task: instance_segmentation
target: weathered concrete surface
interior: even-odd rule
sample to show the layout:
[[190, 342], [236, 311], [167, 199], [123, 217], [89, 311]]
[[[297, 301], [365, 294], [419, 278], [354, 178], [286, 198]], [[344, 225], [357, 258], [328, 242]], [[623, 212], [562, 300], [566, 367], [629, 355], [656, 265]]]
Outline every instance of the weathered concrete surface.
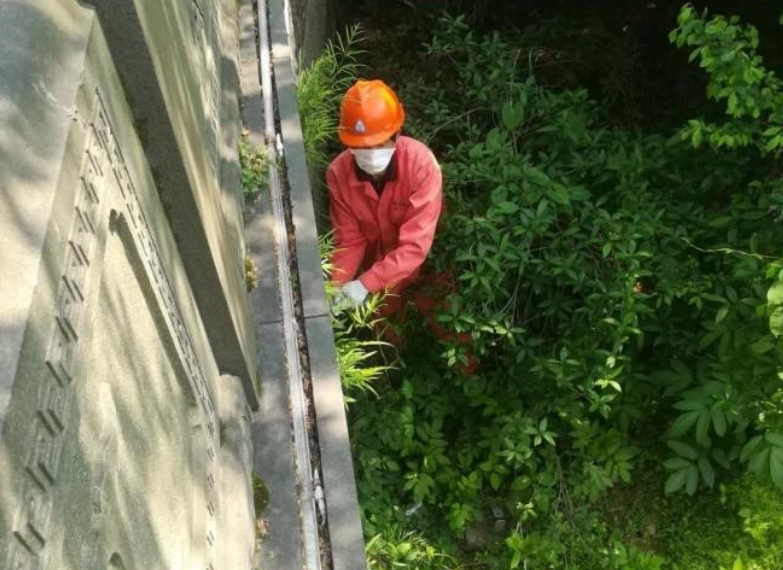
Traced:
[[[101, 27], [93, 12], [75, 0], [1, 0], [0, 9], [0, 226], [2, 234], [0, 285], [0, 421], [0, 568], [18, 570], [53, 568], [59, 570], [217, 568], [229, 539], [220, 535], [225, 528], [236, 528], [238, 565], [247, 555], [248, 489], [237, 484], [248, 467], [247, 413], [234, 386], [219, 386], [220, 371], [204, 321], [209, 313], [197, 304], [192, 284], [163, 204]], [[226, 439], [221, 449], [219, 406], [226, 419]], [[233, 493], [220, 495], [219, 481], [232, 483]]]
[[[277, 260], [281, 245], [277, 242], [269, 187], [262, 189], [256, 200], [246, 205], [245, 218], [246, 222], [245, 233], [248, 254], [258, 266], [258, 285], [250, 294], [254, 316], [259, 372], [263, 382], [263, 394], [258, 411], [253, 415], [252, 434], [254, 445], [253, 471], [261, 477], [269, 490], [270, 498], [267, 508], [257, 515], [263, 522], [266, 534], [261, 538], [260, 550], [257, 554], [258, 567], [268, 570], [287, 570], [303, 568], [303, 543], [297, 491], [297, 475], [294, 456], [285, 343], [282, 320], [283, 316]], [[253, 0], [240, 0], [240, 36], [242, 103], [243, 121], [252, 145], [262, 146], [266, 144], [264, 133], [264, 109], [259, 68]]]
[[257, 407], [257, 389], [252, 322], [245, 286], [243, 252], [232, 241], [239, 236], [240, 218], [235, 196], [229, 191], [221, 193], [220, 186], [236, 180], [236, 170], [230, 165], [222, 167], [222, 160], [233, 161], [225, 147], [236, 148], [230, 142], [237, 134], [233, 127], [222, 128], [220, 118], [237, 114], [232, 102], [222, 103], [224, 91], [236, 88], [236, 79], [222, 83], [226, 76], [236, 77], [236, 46], [231, 39], [230, 23], [221, 23], [221, 10], [233, 14], [232, 0], [88, 0], [97, 10], [129, 101], [163, 204], [170, 216], [172, 227], [222, 372], [243, 378], [251, 407]]
[[330, 0], [290, 0], [291, 19], [295, 38], [297, 61], [301, 62], [302, 67], [306, 68], [322, 51], [327, 41], [335, 30], [337, 17], [334, 3]]
[[306, 332], [319, 444], [323, 482], [326, 495], [329, 533], [334, 567], [347, 570], [366, 570], [363, 533], [359, 513], [359, 509], [344, 401], [337, 364], [334, 340], [330, 316], [306, 318]]
[[285, 343], [281, 323], [257, 324], [257, 337], [259, 345], [259, 358], [263, 365], [262, 371], [264, 391], [260, 410], [253, 416], [254, 471], [263, 479], [269, 490], [270, 498], [267, 508], [257, 515], [266, 522], [266, 535], [262, 541], [260, 557], [262, 570], [285, 570], [302, 568], [302, 535], [297, 496], [297, 476], [294, 460], [289, 408], [288, 373], [285, 364]]
[[287, 180], [290, 190], [292, 217], [296, 233], [295, 243], [304, 317], [328, 315], [328, 307], [326, 303], [314, 206], [296, 96], [296, 81], [291, 63], [291, 50], [284, 17], [283, 0], [271, 0], [269, 4], [270, 38], [272, 45], [272, 60], [286, 167]]
[[221, 196], [221, 208], [227, 232], [227, 242], [236, 249], [236, 257], [244, 262], [245, 250], [243, 232], [243, 215], [244, 199], [238, 150], [238, 144], [241, 134], [240, 102], [241, 94], [239, 73], [240, 69], [238, 6], [238, 0], [220, 0], [221, 56], [220, 132], [219, 165]]
[[[3, 431], [4, 411], [8, 406], [21, 355], [21, 346], [43, 257], [47, 225], [55, 195], [48, 190], [56, 184], [70, 127], [69, 111], [61, 101], [74, 101], [78, 85], [70, 80], [82, 67], [90, 21], [89, 16], [57, 4], [45, 19], [35, 7], [23, 2], [0, 2], [0, 149], [0, 196], [2, 200], [0, 211], [0, 264], [4, 268], [0, 273], [0, 416], [0, 436]], [[44, 58], [36, 58], [39, 49], [48, 55]], [[39, 79], [31, 86], [30, 77]]]
[[219, 567], [232, 570], [252, 570], [255, 540], [255, 517], [251, 476], [253, 456], [253, 448], [251, 438], [251, 411], [248, 405], [240, 379], [232, 376], [222, 376], [218, 383], [218, 408], [220, 419], [220, 451], [218, 455], [218, 494], [219, 506], [218, 537]]

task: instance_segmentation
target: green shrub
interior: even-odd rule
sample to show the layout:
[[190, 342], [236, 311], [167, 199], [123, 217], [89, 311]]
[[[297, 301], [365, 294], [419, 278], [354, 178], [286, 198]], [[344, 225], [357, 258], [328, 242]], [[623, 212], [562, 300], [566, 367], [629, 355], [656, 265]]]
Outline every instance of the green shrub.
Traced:
[[[640, 465], [655, 464], [666, 470], [656, 494], [708, 492], [742, 468], [783, 488], [783, 361], [778, 338], [783, 331], [783, 234], [779, 230], [783, 189], [774, 144], [783, 103], [777, 96], [778, 79], [761, 65], [750, 28], [697, 18], [685, 8], [673, 38], [694, 46], [710, 45], [698, 55], [746, 63], [747, 80], [733, 67], [702, 65], [710, 75], [710, 97], [731, 100], [724, 123], [700, 123], [701, 139], [694, 135], [694, 121], [675, 133], [651, 133], [608, 125], [602, 102], [592, 101], [585, 90], [546, 87], [519, 60], [520, 48], [497, 33], [480, 35], [461, 17], [445, 19], [428, 46], [428, 75], [408, 85], [401, 97], [412, 112], [410, 131], [433, 144], [443, 165], [448, 211], [432, 252], [431, 267], [454, 274], [460, 287], [437, 319], [452, 331], [469, 335], [479, 370], [469, 376], [458, 372], [468, 358], [464, 344], [434, 340], [418, 318], [407, 321], [404, 337], [417, 340], [406, 350], [398, 373], [375, 384], [378, 397], [361, 397], [350, 413], [365, 531], [372, 536], [398, 524], [440, 534], [446, 524], [457, 540], [496, 511], [516, 525], [505, 536], [505, 549], [486, 561], [487, 567], [652, 569], [688, 567], [687, 549], [656, 555], [627, 542], [610, 528], [582, 543], [568, 538], [581, 533], [591, 510], [610, 489], [632, 483]], [[724, 543], [730, 552], [714, 561], [729, 566], [743, 550]]]
[[457, 570], [461, 567], [454, 559], [431, 544], [423, 537], [412, 532], [405, 532], [393, 527], [388, 529], [382, 534], [377, 534], [368, 540], [366, 546], [369, 570], [395, 570], [401, 568], [412, 570]]

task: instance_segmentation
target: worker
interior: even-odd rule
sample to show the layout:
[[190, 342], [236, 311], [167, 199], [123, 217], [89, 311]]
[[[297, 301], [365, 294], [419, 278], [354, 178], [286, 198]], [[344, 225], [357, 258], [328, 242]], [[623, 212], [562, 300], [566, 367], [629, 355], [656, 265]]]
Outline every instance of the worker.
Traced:
[[381, 80], [358, 80], [346, 93], [341, 103], [339, 136], [347, 148], [329, 166], [326, 176], [330, 199], [330, 214], [335, 240], [332, 280], [338, 287], [335, 297], [337, 310], [347, 307], [354, 308], [364, 304], [369, 294], [385, 290], [391, 293], [380, 312], [384, 317], [400, 310], [404, 303], [402, 291], [417, 280], [421, 267], [430, 251], [442, 205], [442, 179], [440, 167], [429, 148], [421, 142], [401, 134], [406, 114], [395, 92]]

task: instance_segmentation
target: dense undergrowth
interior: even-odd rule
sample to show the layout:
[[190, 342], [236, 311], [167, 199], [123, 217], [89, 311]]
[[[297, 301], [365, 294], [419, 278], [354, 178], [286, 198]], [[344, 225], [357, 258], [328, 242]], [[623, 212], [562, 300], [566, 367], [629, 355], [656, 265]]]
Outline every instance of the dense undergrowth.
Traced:
[[[615, 121], [618, 99], [611, 91], [581, 86], [590, 69], [570, 70], [566, 64], [549, 65], [540, 58], [551, 38], [575, 36], [567, 20], [551, 20], [523, 29], [477, 30], [466, 16], [447, 16], [420, 26], [432, 29], [416, 66], [403, 50], [395, 77], [409, 112], [408, 132], [431, 145], [443, 164], [447, 210], [426, 270], [455, 278], [459, 290], [447, 298], [439, 319], [444, 326], [471, 336], [477, 372], [464, 375], [465, 346], [434, 339], [411, 305], [400, 335], [405, 341], [392, 368], [360, 369], [386, 364], [355, 353], [384, 347], [358, 344], [369, 338], [371, 312], [338, 321], [342, 367], [350, 397], [350, 426], [371, 568], [511, 568], [739, 570], [777, 570], [783, 563], [783, 369], [779, 337], [783, 331], [782, 213], [783, 83], [758, 54], [759, 33], [740, 19], [701, 14], [686, 6], [672, 25], [671, 43], [682, 49], [700, 88], [697, 109], [677, 127], [652, 126], [655, 120], [633, 121], [634, 111]], [[404, 27], [375, 36], [376, 47], [401, 45], [414, 31]], [[336, 112], [334, 97], [318, 109]]]

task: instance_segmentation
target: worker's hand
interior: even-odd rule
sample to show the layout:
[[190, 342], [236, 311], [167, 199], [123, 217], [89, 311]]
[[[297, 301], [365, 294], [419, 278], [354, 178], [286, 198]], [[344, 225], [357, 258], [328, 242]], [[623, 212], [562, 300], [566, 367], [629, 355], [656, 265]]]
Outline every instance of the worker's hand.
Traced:
[[354, 280], [335, 290], [331, 298], [330, 305], [331, 312], [335, 317], [348, 309], [352, 309], [362, 305], [369, 293], [359, 280]]
[[333, 294], [330, 300], [330, 310], [332, 315], [337, 316], [341, 314], [349, 305], [345, 294], [342, 287], [335, 289]]
[[355, 308], [363, 304], [368, 295], [368, 291], [358, 279], [347, 283], [341, 288], [340, 292], [343, 297], [346, 304], [351, 308]]

